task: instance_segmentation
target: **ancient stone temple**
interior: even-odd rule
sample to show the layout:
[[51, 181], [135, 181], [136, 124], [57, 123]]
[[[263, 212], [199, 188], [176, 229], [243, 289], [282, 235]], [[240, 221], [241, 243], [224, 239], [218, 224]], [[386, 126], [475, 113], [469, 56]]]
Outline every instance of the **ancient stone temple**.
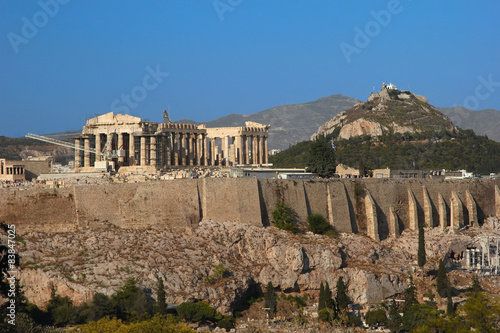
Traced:
[[137, 117], [110, 112], [87, 120], [80, 136], [75, 138], [75, 168], [80, 171], [107, 170], [111, 168], [127, 168], [147, 170], [157, 170], [175, 167], [200, 166], [222, 166], [245, 165], [249, 164], [260, 165], [268, 163], [268, 136], [269, 126], [253, 122], [247, 122], [241, 127], [230, 127], [208, 128], [204, 125], [184, 124], [175, 124], [170, 122], [168, 116], [164, 117], [163, 123], [145, 121]]

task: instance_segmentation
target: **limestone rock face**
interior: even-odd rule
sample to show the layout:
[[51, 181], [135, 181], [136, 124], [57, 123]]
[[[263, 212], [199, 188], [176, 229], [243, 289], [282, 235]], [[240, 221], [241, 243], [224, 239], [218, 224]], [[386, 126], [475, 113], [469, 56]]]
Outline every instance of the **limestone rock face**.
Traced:
[[360, 118], [342, 127], [342, 128], [339, 134], [339, 139], [348, 139], [352, 137], [368, 135], [373, 136], [379, 136], [384, 133], [384, 129], [380, 123], [370, 121], [363, 118]]
[[[113, 227], [106, 229], [80, 229], [76, 232], [52, 234], [31, 232], [23, 236], [26, 246], [21, 253], [23, 268], [21, 278], [29, 300], [43, 307], [50, 298], [51, 284], [55, 286], [61, 295], [71, 297], [76, 304], [90, 300], [96, 291], [111, 295], [131, 277], [135, 277], [139, 286], [151, 289], [152, 295], [156, 295], [156, 275], [161, 276], [164, 280], [168, 302], [179, 303], [190, 300], [205, 300], [222, 312], [227, 313], [235, 309], [246, 293], [257, 284], [265, 285], [269, 282], [284, 291], [300, 291], [317, 290], [322, 281], [328, 281], [333, 288], [339, 276], [343, 276], [350, 281], [351, 294], [359, 301], [372, 301], [401, 291], [400, 280], [370, 273], [361, 268], [345, 268], [346, 245], [338, 240], [308, 232], [299, 236], [271, 227], [265, 228], [234, 222], [219, 223], [210, 220], [200, 222], [196, 228], [186, 228], [183, 233], [177, 230], [125, 229]], [[207, 277], [213, 275], [217, 264], [221, 264], [231, 273], [223, 279], [210, 283]], [[383, 292], [374, 291], [381, 285], [385, 286]], [[352, 235], [351, 239], [364, 239], [364, 237]]]
[[[340, 275], [348, 285], [349, 295], [354, 302], [376, 304], [388, 297], [402, 293], [407, 286], [406, 278], [417, 270], [417, 231], [405, 230], [398, 239], [388, 238], [382, 241], [375, 241], [366, 236], [347, 233], [334, 238], [313, 234], [309, 232], [297, 235], [272, 227], [265, 228], [237, 222], [220, 223], [205, 219], [194, 228], [178, 229], [124, 229], [111, 226], [107, 229], [79, 229], [73, 232], [61, 233], [28, 232], [22, 236], [26, 244], [19, 247], [22, 267], [20, 277], [29, 301], [44, 307], [50, 298], [51, 284], [55, 286], [59, 294], [72, 298], [76, 304], [90, 300], [96, 291], [111, 295], [131, 277], [135, 278], [139, 286], [150, 290], [154, 298], [156, 294], [156, 276], [163, 277], [168, 302], [178, 304], [185, 301], [200, 300], [206, 301], [223, 313], [229, 313], [243, 304], [257, 285], [264, 286], [269, 282], [284, 292], [299, 292], [316, 293], [321, 283], [327, 281], [333, 291]], [[437, 262], [439, 258], [445, 258], [451, 253], [460, 253], [475, 240], [468, 235], [450, 233], [444, 237], [441, 229], [431, 228], [426, 231], [426, 251], [429, 255], [428, 262]], [[228, 270], [229, 274], [220, 280], [209, 281], [219, 263]], [[482, 231], [475, 230], [472, 237], [481, 236]]]

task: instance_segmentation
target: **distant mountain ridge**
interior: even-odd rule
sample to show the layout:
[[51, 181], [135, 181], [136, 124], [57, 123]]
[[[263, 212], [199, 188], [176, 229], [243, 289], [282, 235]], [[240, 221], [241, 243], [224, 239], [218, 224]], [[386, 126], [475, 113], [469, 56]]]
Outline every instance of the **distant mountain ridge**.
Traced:
[[[341, 112], [349, 109], [361, 101], [341, 94], [335, 94], [309, 102], [303, 103], [278, 106], [254, 113], [245, 115], [241, 114], [232, 114], [207, 122], [199, 122], [189, 119], [180, 119], [173, 122], [178, 123], [200, 124], [205, 123], [209, 126], [243, 126], [245, 121], [254, 121], [271, 125], [270, 132], [269, 149], [278, 148], [282, 149], [301, 141], [309, 139], [318, 129], [322, 125]], [[439, 107], [436, 109], [449, 117], [456, 126], [465, 129], [472, 129], [477, 135], [487, 135], [490, 139], [500, 142], [500, 111], [491, 109], [476, 111], [460, 107], [447, 108]], [[82, 131], [76, 131], [46, 134], [46, 136], [64, 140], [72, 136], [78, 136]]]
[[[336, 94], [318, 99], [314, 101], [303, 103], [278, 106], [258, 112], [246, 115], [242, 114], [232, 114], [207, 122], [203, 122], [209, 127], [223, 127], [244, 126], [245, 121], [252, 121], [271, 125], [269, 133], [269, 149], [282, 149], [287, 148], [291, 145], [308, 139], [317, 130], [318, 126], [322, 124], [336, 114], [351, 107], [360, 101], [353, 98], [340, 94]], [[201, 122], [197, 122], [187, 119], [176, 120], [175, 123], [188, 123], [201, 124]]]
[[435, 108], [449, 117], [456, 126], [465, 129], [471, 129], [478, 135], [486, 135], [490, 139], [500, 142], [500, 111], [493, 109], [486, 109], [478, 111], [467, 109], [460, 106], [449, 108], [439, 107]]

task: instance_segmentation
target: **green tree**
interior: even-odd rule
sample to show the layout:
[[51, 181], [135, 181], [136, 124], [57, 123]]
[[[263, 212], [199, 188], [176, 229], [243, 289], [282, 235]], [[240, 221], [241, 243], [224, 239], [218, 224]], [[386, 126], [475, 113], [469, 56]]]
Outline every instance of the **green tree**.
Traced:
[[500, 332], [499, 322], [500, 324], [500, 304], [498, 300], [492, 301], [481, 292], [471, 293], [465, 304], [460, 309], [461, 313], [469, 326], [475, 329], [476, 332]]
[[286, 204], [282, 202], [278, 201], [276, 204], [276, 208], [272, 213], [274, 225], [278, 228], [283, 229], [294, 233], [297, 232], [297, 222], [295, 218], [295, 215], [292, 209]]
[[107, 316], [111, 316], [115, 314], [115, 310], [111, 298], [106, 295], [102, 293], [95, 293], [92, 300], [93, 318], [90, 320], [98, 320]]
[[160, 315], [163, 315], [167, 313], [166, 295], [163, 280], [161, 277], [157, 277], [158, 282], [157, 289], [157, 310]]
[[264, 298], [265, 298], [265, 302], [264, 306], [269, 309], [270, 315], [271, 317], [276, 313], [277, 309], [277, 300], [274, 288], [271, 282], [268, 282], [267, 286], [266, 287]]
[[438, 294], [442, 297], [446, 297], [447, 295], [447, 291], [449, 287], [449, 283], [444, 263], [442, 259], [439, 260], [437, 275], [436, 280], [436, 285]]
[[217, 322], [217, 313], [215, 309], [208, 304], [200, 301], [200, 302], [193, 303], [185, 302], [180, 304], [177, 308], [178, 315], [181, 320], [185, 320], [191, 322], [201, 322], [206, 321]]
[[318, 307], [318, 312], [326, 308], [334, 310], [334, 308], [335, 304], [333, 299], [332, 298], [332, 293], [330, 288], [328, 282], [325, 282], [325, 286], [321, 281], [320, 287], [320, 291]]
[[380, 308], [378, 309], [366, 311], [365, 318], [366, 323], [368, 326], [372, 326], [377, 324], [382, 325], [387, 325], [388, 323], [387, 315], [385, 309]]
[[326, 307], [325, 296], [324, 289], [324, 285], [322, 281], [320, 284], [319, 296], [318, 307], [318, 312], [325, 308]]
[[398, 333], [401, 331], [402, 319], [399, 313], [398, 305], [397, 304], [395, 300], [392, 300], [392, 301], [389, 307], [389, 313], [388, 311], [389, 316], [388, 321], [388, 326], [391, 332], [392, 333]]
[[72, 323], [76, 322], [77, 309], [73, 304], [72, 300], [67, 296], [63, 297], [56, 292], [56, 289], [53, 284], [51, 287], [51, 298], [47, 305], [46, 310], [49, 315], [52, 324], [56, 326], [63, 326]]
[[150, 305], [143, 290], [138, 287], [134, 278], [129, 278], [126, 282], [124, 286], [121, 287], [113, 297], [113, 300], [115, 305], [117, 318], [124, 320], [137, 320], [141, 318], [144, 319], [149, 315]]
[[324, 308], [318, 312], [318, 318], [320, 321], [329, 322], [330, 322], [336, 318], [334, 310], [328, 308]]
[[230, 331], [233, 327], [234, 328], [235, 321], [233, 317], [228, 315], [226, 315], [222, 317], [222, 319], [217, 322], [217, 327], [225, 329], [226, 331]]
[[447, 293], [447, 308], [446, 313], [449, 315], [451, 315], [455, 313], [454, 305], [452, 299], [451, 291], [449, 287]]
[[472, 278], [471, 286], [469, 287], [469, 291], [473, 293], [481, 292], [485, 290], [481, 287], [478, 276], [475, 273]]
[[335, 152], [332, 147], [330, 142], [326, 140], [324, 136], [319, 136], [310, 144], [309, 156], [307, 161], [308, 165], [307, 172], [317, 173], [321, 178], [332, 177], [335, 172], [336, 161], [335, 156]]
[[424, 231], [423, 224], [420, 224], [418, 230], [418, 257], [417, 255], [418, 266], [422, 268], [426, 263], [426, 257], [425, 244]]
[[309, 224], [310, 229], [313, 233], [318, 234], [323, 234], [332, 228], [328, 222], [325, 217], [320, 214], [312, 214], [307, 217], [307, 221]]
[[418, 304], [418, 302], [416, 296], [416, 288], [412, 277], [410, 275], [409, 280], [410, 278], [410, 284], [404, 293], [405, 301], [403, 307], [403, 313], [406, 313], [413, 305]]
[[403, 329], [406, 331], [412, 331], [418, 327], [423, 326], [427, 326], [431, 323], [435, 321], [439, 316], [438, 310], [436, 306], [432, 306], [428, 304], [419, 304], [414, 304], [404, 312], [402, 320], [403, 324]]
[[348, 295], [348, 289], [343, 280], [342, 275], [338, 280], [336, 286], [337, 295], [336, 296], [336, 304], [340, 312], [347, 312], [348, 305], [352, 303], [352, 302]]

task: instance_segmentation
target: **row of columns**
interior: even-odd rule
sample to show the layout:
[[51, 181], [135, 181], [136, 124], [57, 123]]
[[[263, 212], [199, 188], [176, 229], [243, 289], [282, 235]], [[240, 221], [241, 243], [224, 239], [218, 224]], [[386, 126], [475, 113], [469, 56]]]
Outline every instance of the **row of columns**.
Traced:
[[[205, 133], [173, 131], [150, 135], [135, 135], [131, 133], [115, 133], [90, 135], [75, 139], [75, 167], [91, 167], [93, 161], [91, 150], [101, 152], [104, 143], [110, 140], [104, 153], [111, 154], [115, 149], [118, 153], [117, 160], [118, 166], [133, 165], [161, 167], [180, 166], [216, 166], [227, 166], [239, 164], [268, 164], [268, 137], [264, 135], [237, 135], [233, 136], [227, 135], [220, 137], [210, 137]], [[97, 155], [94, 160], [100, 160], [101, 155]], [[82, 141], [84, 151], [81, 153]]]
[[[11, 167], [7, 167], [3, 168], [2, 167], [1, 174], [12, 175], [23, 175], [24, 173], [24, 167], [20, 166], [15, 166]], [[5, 170], [5, 174], [4, 172]]]

